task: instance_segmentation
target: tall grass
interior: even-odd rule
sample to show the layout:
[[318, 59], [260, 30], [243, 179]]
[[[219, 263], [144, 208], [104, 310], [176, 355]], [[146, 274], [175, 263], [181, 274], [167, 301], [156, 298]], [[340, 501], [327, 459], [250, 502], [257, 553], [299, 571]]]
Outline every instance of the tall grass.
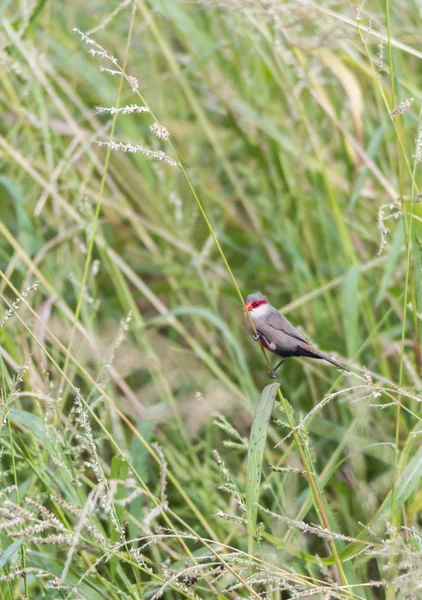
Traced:
[[[370, 2], [354, 5], [241, 1], [197, 2], [127, 0], [120, 3], [3, 3], [1, 48], [0, 217], [0, 336], [2, 485], [0, 492], [0, 598], [312, 598], [417, 599], [422, 594], [420, 357], [421, 273], [420, 144], [420, 54], [417, 5]], [[354, 372], [347, 378], [322, 363], [292, 359], [281, 368], [279, 385], [266, 388], [270, 361], [247, 336], [243, 323], [243, 296], [261, 290], [323, 350], [337, 353]]]

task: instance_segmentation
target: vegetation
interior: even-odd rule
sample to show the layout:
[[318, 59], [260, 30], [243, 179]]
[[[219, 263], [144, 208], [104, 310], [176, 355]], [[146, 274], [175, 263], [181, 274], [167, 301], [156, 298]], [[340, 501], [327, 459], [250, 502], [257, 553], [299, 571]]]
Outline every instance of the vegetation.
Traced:
[[[422, 313], [421, 104], [420, 4], [413, 2], [320, 3], [274, 0], [144, 0], [65, 2], [3, 0], [1, 7], [0, 237], [0, 364], [1, 382], [0, 599], [81, 598], [92, 600], [129, 598], [414, 599], [422, 598], [422, 458], [420, 318]], [[281, 368], [279, 382], [269, 385], [267, 370], [276, 361], [251, 340], [244, 328], [242, 298], [253, 291], [263, 292], [324, 351], [335, 353], [353, 372], [347, 377], [325, 362], [291, 359]]]

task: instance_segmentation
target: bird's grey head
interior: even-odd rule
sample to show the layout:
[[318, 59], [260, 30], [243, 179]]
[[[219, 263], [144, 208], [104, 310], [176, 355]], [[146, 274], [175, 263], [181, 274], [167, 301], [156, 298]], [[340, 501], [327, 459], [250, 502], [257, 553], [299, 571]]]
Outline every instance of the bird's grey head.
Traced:
[[254, 293], [248, 295], [245, 300], [246, 308], [251, 314], [251, 316], [258, 316], [263, 313], [267, 311], [270, 306], [268, 301], [266, 297], [259, 293]]
[[259, 293], [252, 293], [247, 296], [245, 300], [246, 303], [250, 302], [251, 303], [257, 301], [267, 300], [267, 299], [263, 294]]

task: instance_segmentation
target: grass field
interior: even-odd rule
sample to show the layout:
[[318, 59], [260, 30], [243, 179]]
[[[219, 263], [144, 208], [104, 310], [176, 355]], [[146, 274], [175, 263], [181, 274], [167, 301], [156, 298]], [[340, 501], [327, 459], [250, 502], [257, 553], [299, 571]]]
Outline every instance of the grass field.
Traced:
[[[0, 387], [1, 391], [0, 600], [27, 599], [291, 599], [422, 599], [422, 457], [420, 320], [422, 313], [421, 99], [421, 4], [413, 0], [351, 3], [269, 0], [94, 0], [90, 1], [2, 0], [0, 47]], [[278, 384], [269, 384], [268, 359], [244, 329], [242, 297], [259, 290], [318, 346], [349, 366], [350, 376], [321, 361], [291, 359], [281, 368]]]

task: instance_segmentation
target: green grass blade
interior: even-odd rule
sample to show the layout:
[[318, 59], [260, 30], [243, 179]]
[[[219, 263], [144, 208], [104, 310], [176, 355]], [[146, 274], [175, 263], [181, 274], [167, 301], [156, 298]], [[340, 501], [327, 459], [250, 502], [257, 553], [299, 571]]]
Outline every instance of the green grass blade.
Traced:
[[4, 553], [0, 556], [0, 569], [4, 567], [6, 564], [11, 558], [20, 548], [23, 543], [23, 540], [17, 540], [8, 546]]
[[[122, 482], [126, 481], [128, 474], [128, 463], [120, 457], [115, 456], [112, 458], [111, 473], [111, 480], [117, 480]], [[121, 504], [115, 503], [114, 506], [115, 516], [120, 524], [124, 513], [124, 508]], [[122, 500], [125, 496], [125, 488], [124, 483], [119, 483], [117, 486], [117, 490], [115, 494], [115, 500]], [[119, 537], [119, 533], [114, 525], [110, 522], [110, 538], [113, 543], [117, 543]], [[118, 562], [117, 558], [114, 555], [110, 560], [110, 567], [111, 573], [114, 579], [116, 573]]]
[[[422, 477], [422, 448], [419, 449], [413, 458], [409, 463], [398, 481], [396, 489], [396, 510], [400, 509], [403, 505], [410, 497], [412, 493], [420, 487], [420, 480]], [[391, 509], [391, 490], [374, 517], [368, 525], [372, 529], [380, 526], [390, 517]], [[339, 553], [341, 559], [344, 560], [348, 559], [360, 552], [364, 546], [364, 543], [353, 542], [344, 547]], [[367, 529], [357, 536], [363, 542], [368, 539], [369, 535]], [[334, 564], [334, 559], [332, 557], [323, 560], [327, 564]]]
[[359, 266], [353, 266], [348, 271], [344, 280], [342, 293], [343, 295], [343, 304], [342, 308], [345, 336], [348, 354], [350, 356], [355, 356], [361, 346], [359, 331]]
[[397, 269], [398, 262], [404, 245], [404, 230], [402, 224], [399, 224], [394, 234], [391, 244], [388, 261], [385, 266], [384, 274], [379, 287], [379, 291], [376, 298], [376, 305], [378, 306], [384, 298], [393, 276]]
[[[413, 237], [413, 249], [414, 271], [413, 269], [415, 287], [416, 309], [418, 315], [422, 314], [422, 233], [420, 223], [417, 223]], [[422, 338], [421, 333], [422, 329], [419, 322], [418, 332], [419, 338], [417, 341], [417, 345], [421, 345]]]
[[250, 436], [247, 470], [246, 485], [247, 529], [248, 529], [248, 552], [253, 555], [257, 526], [257, 516], [262, 468], [263, 457], [265, 448], [268, 427], [275, 399], [279, 386], [277, 383], [273, 383], [263, 388], [255, 414]]

